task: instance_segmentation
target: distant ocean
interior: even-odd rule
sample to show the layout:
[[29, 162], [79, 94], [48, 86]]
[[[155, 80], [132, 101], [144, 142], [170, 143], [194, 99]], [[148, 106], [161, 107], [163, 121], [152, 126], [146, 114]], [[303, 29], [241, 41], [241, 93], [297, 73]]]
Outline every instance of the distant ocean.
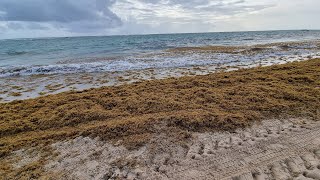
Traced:
[[156, 53], [160, 53], [167, 49], [179, 47], [193, 47], [213, 45], [224, 45], [228, 46], [237, 45], [250, 45], [292, 41], [315, 40], [320, 40], [320, 31], [314, 31], [300, 30], [298, 31], [270, 31], [248, 32], [232, 32], [210, 33], [176, 34], [142, 35], [116, 36], [86, 37], [54, 38], [24, 39], [20, 39], [0, 40], [0, 77], [39, 74], [70, 73], [87, 72], [119, 71], [152, 68], [160, 68], [181, 67], [195, 65], [200, 65], [204, 62], [195, 58], [186, 60], [177, 58], [166, 59], [156, 56], [148, 56], [141, 58], [145, 55]]

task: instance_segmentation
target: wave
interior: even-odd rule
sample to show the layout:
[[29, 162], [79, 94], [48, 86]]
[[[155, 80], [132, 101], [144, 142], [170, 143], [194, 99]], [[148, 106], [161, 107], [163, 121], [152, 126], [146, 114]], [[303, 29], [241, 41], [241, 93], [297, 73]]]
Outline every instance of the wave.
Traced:
[[120, 60], [116, 60], [101, 62], [95, 62], [64, 64], [47, 65], [37, 66], [14, 66], [0, 67], [0, 77], [19, 76], [35, 75], [44, 74], [58, 74], [81, 73], [111, 72], [121, 71], [140, 70], [152, 68], [170, 68], [185, 67], [201, 65], [218, 64], [222, 62], [226, 63], [234, 61], [234, 58], [229, 58], [225, 55], [221, 54], [219, 60], [216, 59], [217, 57], [213, 59], [207, 59], [210, 57], [201, 57], [197, 55], [186, 57], [175, 57], [165, 58], [161, 57], [143, 58], [136, 58]]
[[7, 50], [6, 55], [13, 56], [17, 56], [27, 54], [29, 54], [29, 52], [25, 51], [8, 51]]
[[[127, 56], [101, 57], [95, 57], [74, 59], [59, 61], [54, 64], [46, 65], [26, 65], [0, 66], [0, 77], [21, 76], [43, 74], [56, 74], [79, 73], [112, 72], [120, 71], [141, 70], [151, 68], [157, 69], [166, 68], [174, 68], [221, 64], [229, 64], [235, 62], [237, 64], [262, 61], [263, 60], [270, 60], [303, 59], [309, 57], [319, 57], [319, 43], [293, 43], [280, 43], [268, 44], [260, 46], [244, 47], [240, 48], [241, 51], [235, 50], [233, 52], [229, 52], [219, 49], [214, 53], [210, 51], [204, 53], [200, 48], [188, 48], [187, 51], [162, 51], [154, 53], [145, 53]], [[11, 51], [10, 55], [21, 55], [29, 52], [17, 51]], [[245, 48], [244, 52], [241, 48]]]
[[236, 54], [219, 53], [203, 55], [204, 54], [195, 54], [197, 53], [186, 56], [184, 54], [183, 56], [169, 57], [158, 56], [142, 58], [134, 58], [111, 60], [103, 62], [87, 62], [67, 64], [60, 64], [36, 66], [18, 66], [0, 67], [0, 77], [20, 76], [37, 75], [63, 74], [80, 73], [88, 73], [111, 72], [127, 71], [136, 70], [140, 70], [152, 68], [156, 69], [169, 68], [176, 68], [197, 66], [214, 65], [225, 64], [234, 65], [255, 63], [267, 59], [273, 61], [286, 60], [284, 59], [295, 60], [302, 59], [310, 56], [319, 58], [320, 54], [301, 54], [297, 55], [276, 53], [264, 54], [259, 54], [251, 56]]

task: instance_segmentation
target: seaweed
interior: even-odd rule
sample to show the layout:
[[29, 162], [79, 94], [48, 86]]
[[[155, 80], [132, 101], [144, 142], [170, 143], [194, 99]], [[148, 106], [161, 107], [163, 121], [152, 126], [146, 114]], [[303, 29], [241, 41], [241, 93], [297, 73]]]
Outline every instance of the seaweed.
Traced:
[[[82, 136], [99, 137], [103, 140], [114, 142], [121, 140], [122, 144], [128, 148], [133, 149], [138, 148], [158, 134], [159, 130], [157, 127], [162, 127], [161, 131], [167, 131], [172, 136], [182, 141], [189, 138], [188, 132], [229, 131], [249, 126], [254, 122], [266, 119], [279, 118], [301, 117], [319, 120], [320, 98], [320, 58], [306, 61], [248, 69], [242, 69], [237, 71], [216, 73], [205, 75], [138, 82], [126, 85], [111, 87], [105, 87], [80, 91], [73, 91], [31, 99], [0, 104], [0, 157], [6, 156], [16, 149], [41, 145]], [[10, 173], [10, 170], [3, 170]]]

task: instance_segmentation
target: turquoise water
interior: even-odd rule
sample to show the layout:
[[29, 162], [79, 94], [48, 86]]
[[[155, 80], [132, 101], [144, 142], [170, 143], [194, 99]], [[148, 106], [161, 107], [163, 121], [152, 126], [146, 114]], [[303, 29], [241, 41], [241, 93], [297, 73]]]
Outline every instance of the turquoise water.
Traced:
[[[119, 70], [142, 67], [149, 68], [145, 59], [143, 62], [135, 61], [134, 56], [147, 53], [160, 52], [168, 48], [198, 46], [213, 45], [247, 45], [289, 41], [313, 40], [320, 39], [320, 31], [264, 31], [259, 32], [236, 32], [214, 33], [180, 34], [142, 35], [120, 36], [86, 37], [54, 38], [32, 39], [22, 39], [0, 40], [0, 76], [21, 75], [40, 73], [59, 73], [68, 72], [73, 73], [77, 72], [115, 70]], [[151, 58], [146, 61], [162, 61], [158, 58]], [[162, 63], [152, 62], [155, 66]], [[183, 62], [179, 62], [179, 65], [184, 66]], [[166, 66], [170, 67], [167, 62]]]

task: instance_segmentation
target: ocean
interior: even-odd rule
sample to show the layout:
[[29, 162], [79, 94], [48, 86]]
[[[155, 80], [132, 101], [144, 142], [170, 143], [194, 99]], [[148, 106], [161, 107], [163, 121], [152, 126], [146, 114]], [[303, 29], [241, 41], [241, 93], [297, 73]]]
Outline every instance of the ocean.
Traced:
[[[251, 45], [293, 41], [320, 40], [320, 31], [314, 31], [300, 30], [298, 31], [270, 31], [248, 32], [231, 32], [209, 33], [175, 34], [139, 35], [117, 36], [85, 37], [42, 38], [36, 39], [16, 39], [0, 40], [0, 77], [15, 76], [23, 76], [35, 74], [46, 74], [67, 73], [117, 71], [133, 70], [151, 68], [162, 68], [183, 67], [207, 64], [213, 63], [205, 58], [197, 56], [193, 57], [170, 57], [158, 56], [168, 49], [181, 47], [222, 46], [244, 46]], [[215, 62], [234, 58], [222, 56], [220, 52], [219, 56], [213, 58]]]

